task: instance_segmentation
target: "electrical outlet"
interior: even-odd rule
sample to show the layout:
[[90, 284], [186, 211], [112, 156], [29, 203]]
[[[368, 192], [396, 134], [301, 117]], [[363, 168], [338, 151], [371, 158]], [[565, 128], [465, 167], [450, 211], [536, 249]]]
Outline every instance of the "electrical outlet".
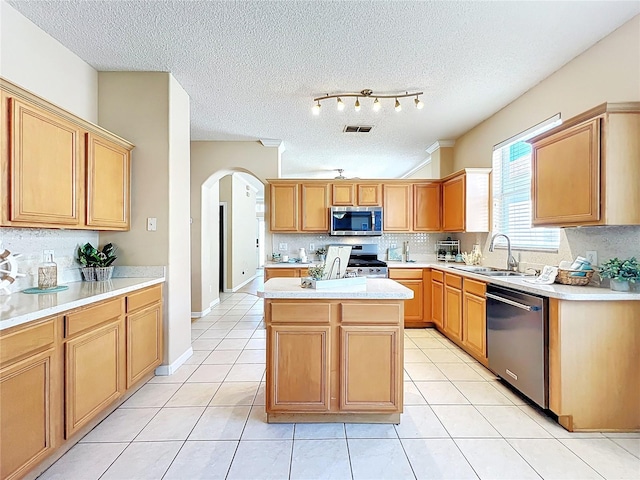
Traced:
[[397, 246], [397, 244], [395, 243], [391, 243], [390, 246], [390, 248], [396, 248]]
[[314, 243], [310, 243], [309, 246], [309, 251], [310, 253], [314, 253], [315, 251], [315, 245]]
[[597, 251], [586, 251], [586, 258], [592, 265], [597, 266], [598, 264], [598, 260]]
[[279, 251], [287, 251], [288, 249], [288, 244], [286, 243], [279, 243]]
[[156, 231], [157, 229], [157, 218], [153, 217], [149, 217], [148, 219], [147, 217], [147, 231]]
[[44, 259], [48, 258], [48, 255], [51, 255], [52, 259], [54, 256], [54, 251], [53, 249], [49, 249], [47, 250], [43, 250], [43, 257]]

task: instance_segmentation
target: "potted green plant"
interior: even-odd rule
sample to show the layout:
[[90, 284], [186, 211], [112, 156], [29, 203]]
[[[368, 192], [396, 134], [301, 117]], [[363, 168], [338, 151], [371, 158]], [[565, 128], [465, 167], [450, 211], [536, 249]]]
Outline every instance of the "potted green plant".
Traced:
[[630, 291], [631, 284], [636, 288], [636, 283], [640, 283], [640, 262], [634, 257], [624, 260], [619, 259], [615, 257], [603, 263], [600, 267], [600, 277], [610, 279], [610, 289], [618, 291]]
[[323, 263], [322, 265], [309, 267], [308, 270], [308, 276], [316, 280], [320, 280], [323, 278], [325, 265]]
[[117, 257], [115, 256], [116, 248], [113, 244], [109, 243], [103, 246], [102, 250], [97, 249], [88, 242], [78, 248], [78, 262], [82, 265], [81, 270], [86, 281], [101, 281], [110, 279], [113, 272], [113, 263]]
[[326, 252], [327, 252], [326, 248], [322, 247], [316, 250], [315, 253], [319, 261], [324, 262], [326, 257]]

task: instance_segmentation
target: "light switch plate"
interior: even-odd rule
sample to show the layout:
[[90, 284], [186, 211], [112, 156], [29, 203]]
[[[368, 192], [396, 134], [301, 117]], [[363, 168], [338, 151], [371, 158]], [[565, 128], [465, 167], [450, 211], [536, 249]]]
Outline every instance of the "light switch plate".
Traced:
[[157, 227], [157, 218], [153, 217], [149, 217], [148, 219], [147, 217], [147, 231], [156, 231]]
[[592, 264], [590, 265], [597, 266], [598, 264], [598, 260], [597, 251], [586, 251], [586, 259]]
[[315, 244], [313, 243], [309, 243], [309, 253], [315, 253]]
[[279, 250], [282, 251], [287, 251], [288, 249], [288, 244], [286, 243], [279, 243]]

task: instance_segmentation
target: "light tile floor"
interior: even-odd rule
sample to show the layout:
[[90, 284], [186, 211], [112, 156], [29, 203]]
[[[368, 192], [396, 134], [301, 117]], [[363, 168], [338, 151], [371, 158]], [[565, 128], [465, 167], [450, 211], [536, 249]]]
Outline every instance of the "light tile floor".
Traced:
[[42, 475], [41, 479], [87, 480], [100, 479], [296, 479], [531, 479], [640, 479], [640, 434], [569, 433], [505, 386], [487, 370], [433, 329], [407, 330], [405, 334], [405, 406], [400, 425], [348, 424], [265, 424], [264, 393], [265, 330], [262, 321], [263, 301], [249, 293], [222, 294], [223, 301], [207, 316], [192, 323], [193, 355], [173, 376], [153, 378]]

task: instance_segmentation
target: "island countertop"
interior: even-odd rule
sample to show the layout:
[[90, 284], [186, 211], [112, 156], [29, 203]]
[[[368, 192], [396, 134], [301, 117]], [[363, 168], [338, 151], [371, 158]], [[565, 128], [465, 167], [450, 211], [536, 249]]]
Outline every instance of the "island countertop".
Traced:
[[367, 278], [366, 284], [326, 289], [318, 289], [302, 288], [300, 278], [273, 278], [265, 282], [263, 289], [258, 290], [258, 296], [265, 298], [317, 299], [351, 299], [406, 300], [413, 298], [413, 291], [394, 281], [386, 278]]

